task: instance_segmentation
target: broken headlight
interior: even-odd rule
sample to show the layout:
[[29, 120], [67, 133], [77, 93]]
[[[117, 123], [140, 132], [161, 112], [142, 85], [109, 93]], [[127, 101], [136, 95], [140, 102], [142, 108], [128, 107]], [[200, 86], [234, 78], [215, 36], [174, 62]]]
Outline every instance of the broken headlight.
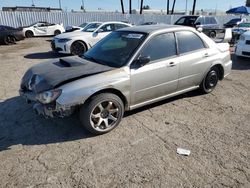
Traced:
[[62, 91], [61, 89], [57, 89], [53, 90], [47, 91], [37, 94], [36, 99], [40, 102], [44, 104], [48, 104], [54, 101], [61, 95]]

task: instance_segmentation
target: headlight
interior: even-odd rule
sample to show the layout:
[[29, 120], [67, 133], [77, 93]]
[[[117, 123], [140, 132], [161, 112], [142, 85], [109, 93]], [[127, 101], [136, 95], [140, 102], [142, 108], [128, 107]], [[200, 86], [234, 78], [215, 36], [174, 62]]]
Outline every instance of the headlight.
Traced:
[[240, 40], [245, 41], [245, 38], [242, 34], [240, 37]]
[[50, 103], [54, 101], [61, 95], [62, 91], [61, 89], [57, 89], [53, 90], [47, 91], [37, 94], [36, 99], [40, 102], [44, 104], [46, 104]]
[[72, 39], [64, 38], [62, 39], [58, 39], [58, 42], [61, 43], [65, 43], [71, 40]]

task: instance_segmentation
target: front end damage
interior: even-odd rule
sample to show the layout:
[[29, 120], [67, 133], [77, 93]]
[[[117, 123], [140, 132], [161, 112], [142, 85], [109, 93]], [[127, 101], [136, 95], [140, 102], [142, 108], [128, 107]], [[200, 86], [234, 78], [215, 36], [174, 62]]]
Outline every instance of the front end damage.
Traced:
[[55, 101], [51, 103], [47, 104], [43, 104], [36, 100], [36, 94], [32, 92], [26, 91], [27, 92], [20, 90], [19, 92], [21, 97], [22, 96], [25, 99], [28, 104], [32, 104], [33, 106], [34, 112], [35, 110], [36, 114], [44, 116], [45, 118], [62, 117], [69, 116], [74, 113], [75, 109], [75, 107], [66, 107], [62, 106]]

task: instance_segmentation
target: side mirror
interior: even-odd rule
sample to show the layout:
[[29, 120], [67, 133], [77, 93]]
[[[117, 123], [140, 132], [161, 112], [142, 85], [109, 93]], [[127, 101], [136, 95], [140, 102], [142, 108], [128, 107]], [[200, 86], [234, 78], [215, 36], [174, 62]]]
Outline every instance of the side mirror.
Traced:
[[196, 27], [200, 26], [201, 24], [201, 22], [197, 22], [193, 25]]
[[137, 65], [139, 65], [141, 67], [145, 65], [150, 62], [151, 59], [150, 56], [140, 56], [137, 61]]

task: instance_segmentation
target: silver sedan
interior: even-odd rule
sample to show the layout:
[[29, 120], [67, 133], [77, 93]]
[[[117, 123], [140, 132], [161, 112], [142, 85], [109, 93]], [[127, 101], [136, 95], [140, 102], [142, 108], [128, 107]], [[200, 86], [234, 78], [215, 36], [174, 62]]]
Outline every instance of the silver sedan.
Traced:
[[130, 110], [171, 97], [193, 90], [198, 89], [204, 93], [209, 93], [213, 91], [219, 80], [221, 80], [230, 73], [232, 65], [228, 43], [223, 43], [217, 44], [204, 34], [192, 28], [181, 26], [152, 25], [148, 26], [139, 26], [121, 29], [110, 34], [103, 39], [87, 52], [79, 57], [70, 57], [52, 60], [32, 67], [27, 71], [23, 78], [21, 83], [20, 94], [29, 102], [34, 102], [34, 108], [38, 113], [48, 117], [60, 116], [61, 117], [69, 115], [75, 112], [79, 113], [80, 120], [86, 129], [95, 134], [102, 134], [108, 132], [116, 127], [120, 122], [123, 116], [124, 112]]

